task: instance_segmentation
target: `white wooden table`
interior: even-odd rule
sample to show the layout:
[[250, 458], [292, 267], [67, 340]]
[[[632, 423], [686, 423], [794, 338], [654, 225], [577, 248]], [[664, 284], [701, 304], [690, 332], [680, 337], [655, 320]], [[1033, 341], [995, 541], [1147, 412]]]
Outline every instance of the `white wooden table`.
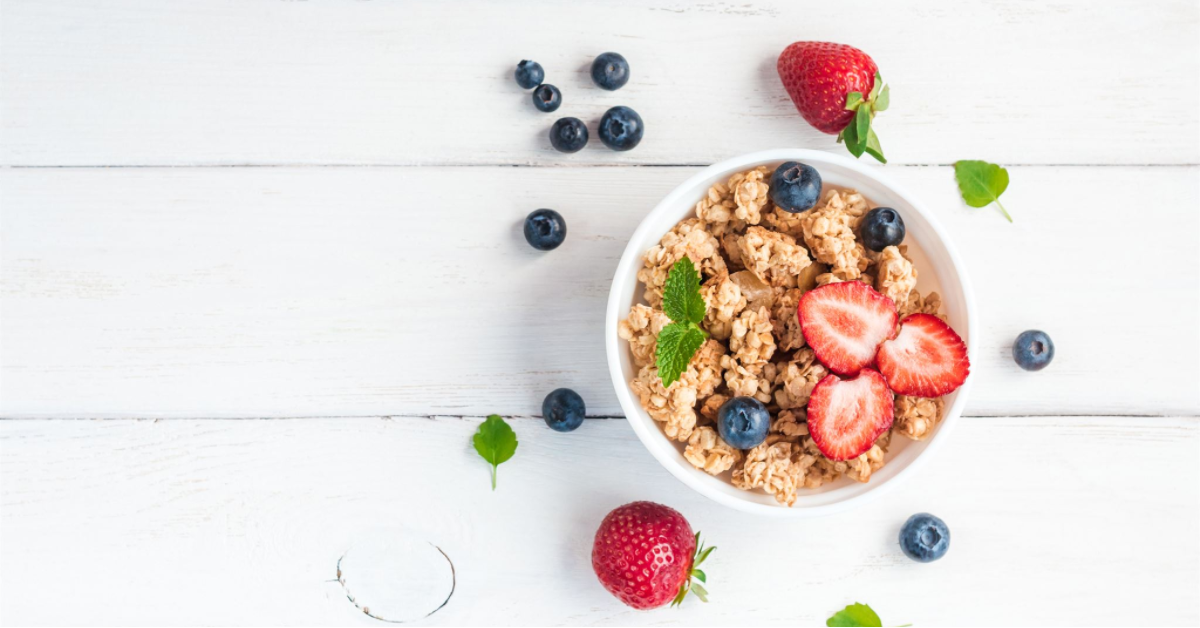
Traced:
[[[348, 602], [334, 567], [350, 545], [397, 531], [438, 544], [456, 565], [456, 592], [425, 624], [816, 624], [854, 600], [871, 604], [889, 625], [1200, 624], [1200, 9], [1195, 1], [714, 2], [576, 3], [214, 1], [194, 3], [3, 0], [0, 4], [0, 417], [0, 622], [7, 624], [378, 624]], [[621, 417], [602, 354], [603, 306], [615, 263], [635, 225], [656, 200], [701, 166], [732, 155], [781, 145], [843, 150], [799, 120], [773, 72], [777, 52], [799, 38], [845, 41], [870, 51], [892, 87], [892, 107], [877, 120], [890, 172], [934, 207], [968, 262], [984, 323], [967, 416], [938, 456], [900, 488], [850, 514], [788, 523], [756, 519], [715, 505], [676, 482], [645, 451]], [[627, 610], [596, 584], [587, 555], [597, 522], [610, 508], [641, 498], [677, 507], [719, 548], [710, 561], [711, 604], [645, 613]], [[551, 151], [545, 132], [558, 114], [593, 121], [617, 103], [637, 108], [649, 127], [643, 144], [623, 154], [595, 142], [574, 156]], [[1008, 165], [1012, 183], [1004, 199], [1016, 223], [959, 201], [948, 164], [976, 157]], [[921, 510], [942, 515], [953, 531], [954, 549], [938, 564], [918, 565], [901, 556], [894, 539], [905, 517]], [[509, 416], [522, 444], [493, 491], [468, 437], [486, 413]], [[579, 390], [595, 418], [568, 436], [548, 431], [537, 416], [543, 395], [559, 385]], [[537, 113], [510, 76], [520, 58], [538, 59], [566, 101], [557, 115]], [[520, 239], [520, 220], [538, 206], [561, 210], [571, 231], [560, 250], [539, 255]], [[1019, 371], [1008, 356], [1013, 336], [1026, 328], [1045, 328], [1058, 344], [1055, 364], [1038, 375]], [[592, 86], [585, 67], [603, 50], [619, 50], [632, 62], [632, 82], [614, 94]]]

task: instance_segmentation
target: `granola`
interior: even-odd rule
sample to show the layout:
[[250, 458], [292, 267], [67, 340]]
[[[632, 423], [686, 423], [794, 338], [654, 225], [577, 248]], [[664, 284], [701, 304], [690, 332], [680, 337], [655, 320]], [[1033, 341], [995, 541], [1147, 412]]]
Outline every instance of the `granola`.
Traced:
[[896, 395], [894, 403], [894, 416], [893, 431], [913, 440], [923, 440], [929, 436], [941, 419], [943, 412], [944, 401], [940, 398], [930, 399], [913, 397], [902, 395]]
[[684, 451], [684, 457], [695, 466], [712, 475], [718, 475], [732, 468], [742, 457], [741, 451], [725, 443], [712, 427], [705, 426], [697, 428], [688, 439], [688, 444]]
[[[712, 185], [694, 207], [694, 216], [680, 222], [646, 253], [637, 275], [644, 288], [644, 302], [633, 306], [617, 332], [628, 343], [637, 374], [630, 385], [641, 404], [669, 438], [681, 443], [683, 457], [700, 471], [726, 478], [739, 489], [763, 491], [783, 505], [792, 505], [804, 489], [814, 489], [843, 478], [864, 483], [885, 464], [893, 432], [913, 441], [927, 438], [942, 420], [944, 401], [895, 395], [893, 425], [863, 455], [836, 462], [822, 455], [808, 431], [807, 406], [814, 387], [830, 373], [806, 344], [796, 310], [805, 293], [817, 287], [843, 281], [863, 281], [893, 300], [901, 317], [920, 311], [944, 318], [939, 294], [918, 292], [918, 275], [905, 245], [891, 246], [878, 253], [868, 251], [857, 239], [858, 226], [872, 206], [862, 195], [852, 190], [828, 188], [814, 209], [794, 214], [775, 207], [769, 198], [770, 168], [759, 166]], [[658, 334], [671, 320], [662, 312], [662, 293], [670, 267], [686, 254], [701, 272], [701, 294], [708, 308], [701, 326], [710, 335], [677, 382], [663, 389], [654, 360]], [[766, 404], [772, 418], [767, 440], [744, 452], [721, 439], [716, 426], [720, 407], [736, 396], [751, 396]]]
[[877, 272], [875, 287], [880, 293], [890, 298], [896, 304], [907, 303], [910, 294], [917, 284], [917, 273], [912, 262], [904, 257], [905, 245], [898, 246], [888, 246], [879, 253], [876, 260]]
[[865, 248], [855, 239], [855, 228], [862, 215], [856, 216], [851, 213], [851, 207], [834, 189], [825, 198], [822, 204], [804, 213], [800, 221], [804, 241], [817, 260], [830, 266], [832, 274], [844, 280], [858, 279], [870, 264]]

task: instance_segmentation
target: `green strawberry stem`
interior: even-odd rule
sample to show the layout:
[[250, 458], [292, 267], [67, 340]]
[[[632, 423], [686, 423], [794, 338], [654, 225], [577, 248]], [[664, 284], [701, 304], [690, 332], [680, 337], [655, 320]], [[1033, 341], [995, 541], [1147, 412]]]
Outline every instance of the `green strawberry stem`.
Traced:
[[877, 72], [875, 76], [874, 87], [865, 98], [861, 92], [852, 92], [847, 95], [845, 107], [846, 111], [854, 111], [855, 114], [847, 125], [838, 135], [838, 143], [845, 142], [847, 149], [856, 157], [861, 157], [864, 151], [882, 163], [886, 162], [878, 137], [870, 126], [876, 113], [887, 109], [890, 103], [889, 87], [884, 85], [881, 75]]
[[497, 481], [497, 465], [492, 465], [491, 470], [491, 486], [493, 491], [497, 490], [496, 489]]
[[1014, 222], [1012, 218], [1007, 211], [999, 201], [997, 198], [994, 202], [999, 208], [1005, 217], [1010, 223]]
[[689, 591], [703, 602], [707, 603], [707, 591], [701, 583], [707, 583], [707, 576], [699, 567], [712, 551], [717, 548], [714, 546], [705, 548], [700, 538], [700, 534], [698, 531], [695, 536], [696, 540], [696, 548], [693, 558], [692, 566], [687, 579], [681, 586], [677, 595], [671, 603], [672, 608], [682, 604]]

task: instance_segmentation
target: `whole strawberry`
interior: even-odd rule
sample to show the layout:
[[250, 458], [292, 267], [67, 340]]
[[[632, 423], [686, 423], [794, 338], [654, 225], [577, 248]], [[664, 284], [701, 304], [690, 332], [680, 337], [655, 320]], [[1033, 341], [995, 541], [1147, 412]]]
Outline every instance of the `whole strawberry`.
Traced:
[[889, 95], [874, 61], [864, 52], [851, 46], [836, 43], [803, 41], [791, 44], [778, 57], [777, 70], [785, 88], [803, 118], [812, 126], [825, 133], [838, 135], [838, 142], [845, 142], [851, 153], [858, 157], [866, 152], [886, 164], [878, 138], [870, 125], [875, 114], [888, 108]]
[[624, 505], [610, 512], [601, 523], [595, 537], [592, 555], [593, 568], [602, 585], [625, 604], [640, 610], [656, 608], [671, 602], [672, 606], [681, 604], [689, 590], [705, 603], [707, 593], [701, 584], [692, 581], [706, 582], [706, 575], [698, 567], [715, 547], [704, 548], [698, 533], [693, 535], [691, 526], [678, 511], [656, 503], [642, 501]]

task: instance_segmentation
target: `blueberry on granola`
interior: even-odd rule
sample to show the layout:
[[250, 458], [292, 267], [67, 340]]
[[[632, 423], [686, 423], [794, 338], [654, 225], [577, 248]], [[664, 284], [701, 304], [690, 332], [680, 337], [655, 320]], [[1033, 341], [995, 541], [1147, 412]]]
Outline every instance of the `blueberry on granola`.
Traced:
[[765, 440], [770, 424], [770, 415], [765, 405], [754, 397], [743, 396], [732, 398], [721, 406], [717, 414], [718, 431], [722, 439], [731, 446], [740, 449], [750, 449], [760, 444]]
[[1029, 371], [1037, 371], [1046, 367], [1052, 360], [1054, 356], [1054, 345], [1048, 334], [1039, 330], [1027, 330], [1019, 335], [1013, 345], [1013, 358], [1022, 369]]
[[535, 106], [538, 110], [545, 112], [552, 112], [558, 109], [562, 103], [562, 95], [560, 91], [556, 86], [549, 84], [542, 84], [535, 89], [532, 94], [532, 99]]
[[940, 559], [947, 552], [950, 542], [950, 533], [944, 521], [937, 517], [927, 513], [919, 513], [910, 517], [904, 525], [900, 533], [899, 540], [902, 551], [910, 558], [919, 562], [930, 562]]
[[790, 213], [799, 213], [814, 207], [820, 195], [822, 187], [821, 177], [815, 168], [798, 162], [791, 161], [781, 164], [772, 174], [769, 186], [769, 197], [776, 206]]
[[627, 60], [620, 54], [613, 52], [605, 52], [595, 58], [591, 67], [591, 74], [594, 81], [598, 86], [606, 90], [615, 90], [625, 85], [629, 81], [630, 69]]
[[643, 137], [644, 127], [641, 117], [631, 108], [624, 106], [618, 106], [609, 109], [602, 118], [599, 124], [598, 134], [602, 142], [611, 149], [619, 151], [629, 150], [637, 146]]
[[521, 60], [517, 66], [514, 75], [517, 83], [524, 89], [531, 89], [541, 84], [544, 78], [544, 71], [542, 67], [539, 63], [529, 60]]
[[571, 389], [561, 388], [553, 391], [546, 396], [543, 402], [542, 411], [544, 420], [551, 429], [560, 432], [569, 432], [578, 428], [583, 422], [586, 413], [585, 404], [581, 396]]
[[564, 218], [557, 212], [551, 209], [538, 209], [528, 215], [524, 223], [524, 235], [529, 244], [538, 250], [547, 251], [558, 247], [565, 239], [567, 230]]
[[906, 232], [904, 222], [896, 210], [886, 207], [874, 208], [864, 216], [860, 228], [861, 236], [865, 247], [873, 251], [879, 252], [889, 246], [899, 245], [904, 239]]
[[564, 117], [556, 121], [550, 130], [550, 141], [554, 148], [560, 152], [571, 153], [579, 151], [586, 145], [589, 135], [586, 126], [580, 119], [573, 117]]

